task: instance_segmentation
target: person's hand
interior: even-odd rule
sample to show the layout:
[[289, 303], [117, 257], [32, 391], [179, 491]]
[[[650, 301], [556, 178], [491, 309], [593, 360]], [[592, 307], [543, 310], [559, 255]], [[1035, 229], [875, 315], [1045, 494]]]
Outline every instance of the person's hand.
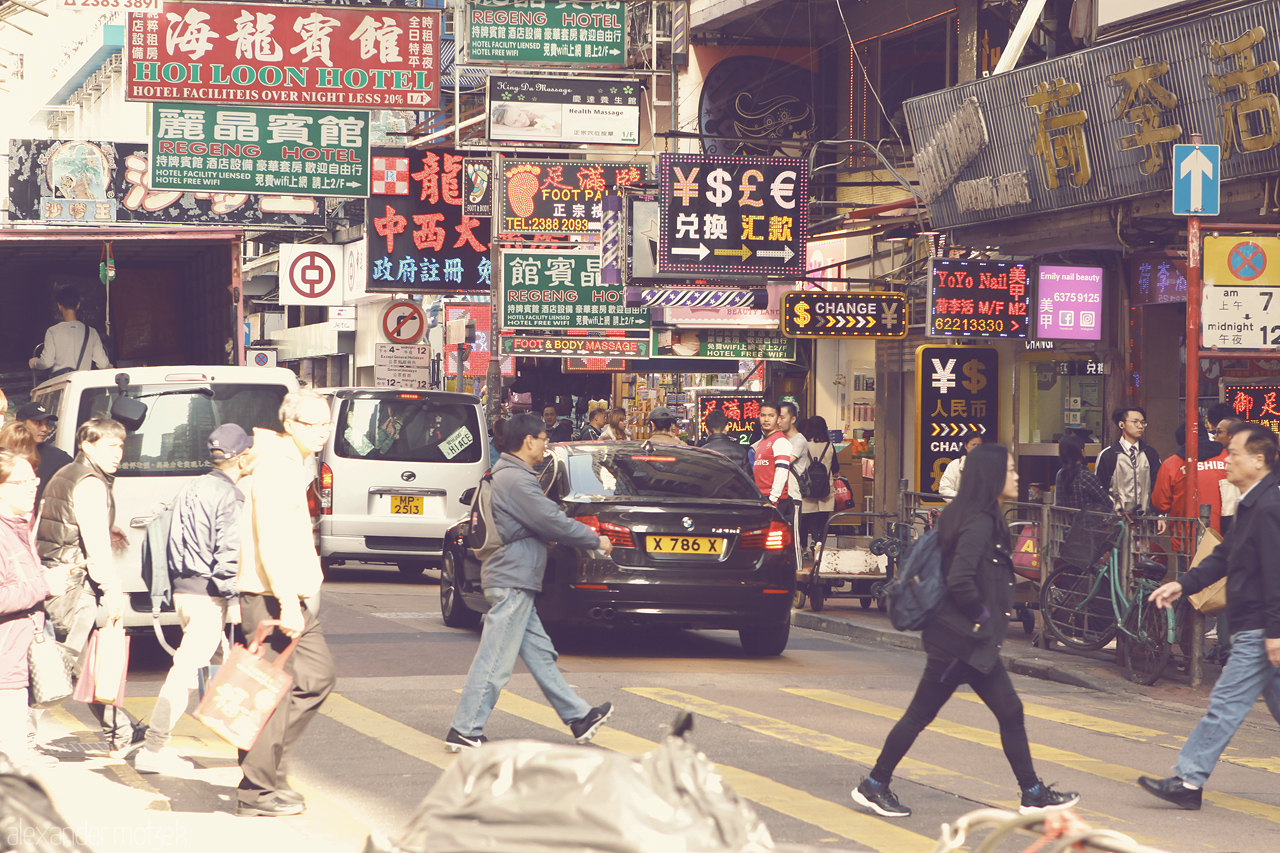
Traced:
[[238, 625], [242, 623], [241, 606], [238, 602], [228, 604], [226, 619], [227, 622]]
[[1280, 666], [1280, 638], [1266, 638], [1265, 644], [1267, 655], [1270, 662], [1273, 666]]
[[394, 417], [387, 417], [387, 419], [383, 426], [384, 431], [390, 436], [394, 438], [397, 434], [399, 430], [399, 425]]
[[613, 543], [607, 536], [601, 535], [599, 538], [599, 545], [598, 550], [602, 551], [606, 555], [610, 554], [613, 548]]
[[124, 593], [118, 589], [114, 589], [109, 591], [104, 591], [101, 601], [107, 612], [108, 621], [117, 621], [123, 619], [126, 609], [127, 603], [127, 599]]
[[279, 630], [292, 640], [299, 637], [303, 631], [305, 626], [303, 614], [300, 605], [292, 608], [281, 610]]
[[1157, 520], [1157, 535], [1164, 535], [1168, 529], [1168, 521], [1162, 517]]
[[35, 368], [37, 360], [35, 357], [31, 357], [28, 362], [30, 368]]
[[1182, 584], [1176, 581], [1172, 581], [1164, 584], [1157, 588], [1148, 596], [1148, 600], [1156, 604], [1158, 608], [1166, 609], [1171, 608], [1176, 601], [1181, 597], [1183, 589]]
[[44, 574], [50, 597], [54, 597], [64, 595], [68, 588], [70, 581], [70, 571], [64, 567], [45, 567]]
[[112, 549], [116, 551], [122, 551], [128, 548], [129, 542], [128, 538], [124, 531], [118, 527], [112, 527], [110, 532]]

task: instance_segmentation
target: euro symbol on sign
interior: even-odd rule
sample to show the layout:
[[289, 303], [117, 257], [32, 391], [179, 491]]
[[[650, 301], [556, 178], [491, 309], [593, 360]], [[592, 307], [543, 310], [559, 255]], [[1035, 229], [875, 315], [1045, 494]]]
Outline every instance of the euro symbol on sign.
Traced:
[[969, 379], [960, 384], [972, 393], [976, 393], [981, 390], [986, 386], [988, 379], [983, 375], [984, 365], [977, 359], [972, 359], [963, 366], [962, 371]]
[[798, 303], [795, 307], [794, 311], [797, 322], [799, 326], [803, 327], [808, 325], [810, 318], [807, 305], [803, 303]]

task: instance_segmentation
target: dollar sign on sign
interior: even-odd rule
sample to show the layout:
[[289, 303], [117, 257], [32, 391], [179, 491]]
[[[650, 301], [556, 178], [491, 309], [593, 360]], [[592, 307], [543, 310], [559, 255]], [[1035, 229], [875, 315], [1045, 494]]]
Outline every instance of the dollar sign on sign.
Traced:
[[729, 184], [731, 176], [726, 170], [718, 168], [708, 174], [707, 183], [711, 190], [706, 193], [706, 198], [719, 208], [729, 201], [732, 195], [732, 190]]
[[983, 373], [984, 366], [978, 359], [972, 359], [963, 366], [962, 371], [969, 379], [961, 383], [964, 387], [972, 393], [976, 393], [984, 388], [987, 384], [987, 380]]
[[800, 303], [795, 306], [794, 312], [799, 326], [803, 327], [808, 325], [810, 318], [807, 305], [803, 303]]

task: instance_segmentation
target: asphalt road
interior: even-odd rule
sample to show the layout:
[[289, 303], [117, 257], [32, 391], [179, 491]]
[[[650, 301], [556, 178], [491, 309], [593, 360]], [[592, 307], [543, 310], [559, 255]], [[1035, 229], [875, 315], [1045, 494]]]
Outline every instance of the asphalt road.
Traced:
[[[849, 798], [914, 689], [924, 659], [917, 653], [859, 645], [826, 634], [794, 629], [787, 653], [772, 659], [748, 659], [732, 633], [617, 631], [575, 633], [560, 639], [561, 668], [589, 702], [612, 701], [618, 710], [595, 744], [634, 755], [655, 747], [680, 707], [698, 711], [694, 740], [740, 794], [752, 801], [776, 840], [843, 850], [930, 851], [942, 823], [985, 805], [1017, 808], [1017, 788], [1001, 751], [995, 721], [971, 692], [959, 692], [901, 765], [893, 789], [915, 814], [893, 822], [863, 813]], [[338, 666], [339, 686], [303, 739], [292, 773], [312, 803], [308, 816], [278, 820], [257, 819], [257, 825], [288, 823], [317, 849], [356, 850], [369, 830], [393, 836], [453, 760], [441, 746], [479, 634], [445, 628], [438, 613], [438, 588], [432, 573], [409, 583], [392, 567], [352, 567], [331, 571], [321, 617]], [[1176, 811], [1138, 789], [1138, 774], [1165, 775], [1200, 712], [1184, 705], [1116, 696], [1015, 676], [1024, 701], [1038, 770], [1046, 781], [1084, 795], [1077, 811], [1084, 819], [1170, 853], [1274, 850], [1280, 815], [1276, 726], [1247, 722], [1211, 781], [1203, 811]], [[226, 812], [235, 779], [234, 752], [188, 718], [174, 741], [200, 765], [188, 780], [138, 775], [125, 765], [114, 769], [115, 781], [149, 792], [152, 811]], [[567, 744], [572, 740], [520, 667], [485, 731], [491, 739], [528, 738]], [[145, 717], [168, 662], [151, 642], [136, 641], [129, 688], [131, 709]], [[89, 739], [81, 706], [58, 717]]]

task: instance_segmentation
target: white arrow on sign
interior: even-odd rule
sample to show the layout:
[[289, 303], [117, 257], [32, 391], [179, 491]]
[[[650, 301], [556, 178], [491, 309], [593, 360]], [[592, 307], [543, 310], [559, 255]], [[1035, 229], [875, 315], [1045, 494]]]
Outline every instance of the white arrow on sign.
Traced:
[[710, 254], [710, 250], [703, 244], [699, 244], [698, 248], [680, 247], [671, 247], [671, 255], [696, 255], [700, 261]]
[[756, 255], [763, 257], [778, 257], [783, 258], [784, 263], [789, 262], [796, 254], [789, 245], [780, 250], [757, 250]]
[[1204, 182], [1214, 180], [1214, 167], [1212, 162], [1197, 148], [1181, 163], [1180, 176], [1184, 178], [1190, 177], [1190, 210], [1195, 211], [1203, 210], [1202, 194]]

